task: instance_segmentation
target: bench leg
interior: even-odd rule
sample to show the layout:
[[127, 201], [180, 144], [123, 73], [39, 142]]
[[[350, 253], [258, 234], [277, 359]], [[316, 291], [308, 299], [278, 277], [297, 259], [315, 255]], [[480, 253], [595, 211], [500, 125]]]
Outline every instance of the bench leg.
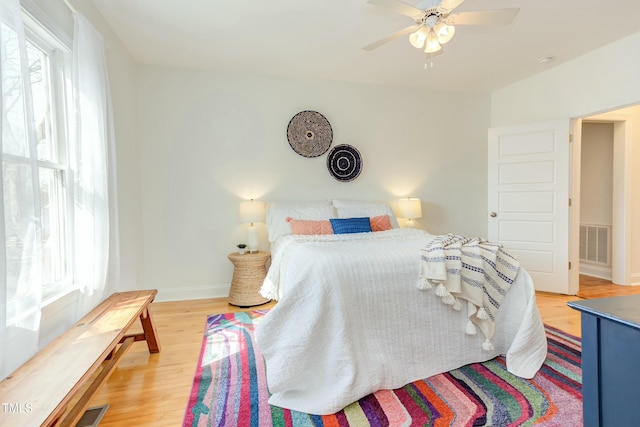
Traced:
[[158, 335], [151, 314], [147, 306], [140, 315], [140, 319], [142, 324], [144, 334], [150, 353], [156, 353], [160, 352], [160, 344], [157, 338]]

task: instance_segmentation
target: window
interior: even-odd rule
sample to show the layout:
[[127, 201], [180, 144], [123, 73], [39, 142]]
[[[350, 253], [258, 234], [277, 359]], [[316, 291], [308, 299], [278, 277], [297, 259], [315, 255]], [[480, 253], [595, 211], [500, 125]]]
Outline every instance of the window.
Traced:
[[[17, 194], [25, 180], [33, 181], [27, 134], [31, 131], [35, 134], [40, 195], [40, 202], [35, 204], [41, 224], [41, 237], [42, 243], [41, 260], [30, 267], [41, 270], [34, 275], [31, 271], [29, 278], [39, 277], [43, 287], [42, 293], [45, 300], [73, 286], [71, 211], [69, 188], [71, 180], [68, 156], [66, 114], [67, 97], [65, 87], [66, 75], [69, 68], [70, 50], [28, 14], [25, 18], [26, 53], [29, 68], [33, 115], [25, 115], [19, 107], [3, 106], [3, 113], [11, 123], [9, 136], [3, 134], [3, 161], [5, 228], [9, 319], [16, 314], [11, 308], [11, 301], [26, 297], [26, 291], [24, 264], [32, 254], [30, 249], [31, 235], [23, 220], [31, 211], [24, 208], [28, 203], [22, 204], [25, 194]], [[12, 66], [3, 64], [2, 83], [5, 101], [15, 99], [15, 104], [22, 103], [22, 95], [18, 89], [20, 76], [11, 72]], [[15, 32], [3, 24], [1, 29], [3, 49], [17, 49]], [[33, 117], [33, 123], [27, 123], [26, 117]]]
[[66, 127], [65, 123], [64, 68], [64, 57], [59, 47], [36, 36], [27, 32], [27, 53], [30, 69], [39, 170], [43, 252], [43, 271], [44, 295], [47, 297], [72, 283], [71, 276], [71, 251], [69, 235], [70, 207], [67, 192], [70, 170], [68, 166]]

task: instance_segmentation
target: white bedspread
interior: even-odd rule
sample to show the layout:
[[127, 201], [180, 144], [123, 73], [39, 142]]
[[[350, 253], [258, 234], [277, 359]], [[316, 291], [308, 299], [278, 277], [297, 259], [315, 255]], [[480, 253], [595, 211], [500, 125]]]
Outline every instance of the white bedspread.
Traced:
[[313, 236], [282, 236], [272, 247], [272, 264], [261, 293], [279, 301], [260, 323], [256, 331], [256, 338], [266, 362], [270, 404], [313, 414], [335, 413], [360, 398], [378, 390], [399, 388], [410, 382], [454, 369], [470, 363], [488, 360], [505, 353], [509, 371], [521, 377], [531, 378], [541, 366], [547, 354], [546, 339], [542, 322], [536, 305], [533, 284], [528, 273], [521, 268], [497, 315], [493, 351], [482, 350], [482, 334], [468, 335], [464, 332], [467, 319], [465, 313], [452, 310], [431, 292], [421, 292], [416, 287], [420, 271], [420, 250], [434, 237], [422, 231], [413, 229], [396, 229], [383, 232], [343, 235]]

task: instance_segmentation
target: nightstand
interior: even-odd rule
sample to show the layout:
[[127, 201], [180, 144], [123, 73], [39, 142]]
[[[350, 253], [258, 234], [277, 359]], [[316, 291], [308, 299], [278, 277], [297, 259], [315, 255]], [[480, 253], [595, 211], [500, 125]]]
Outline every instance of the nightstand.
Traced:
[[259, 251], [255, 253], [246, 253], [242, 255], [237, 252], [232, 253], [227, 256], [234, 266], [234, 270], [229, 293], [229, 304], [242, 307], [246, 307], [260, 305], [269, 301], [269, 299], [263, 297], [259, 292], [267, 273], [266, 264], [271, 256], [270, 252]]

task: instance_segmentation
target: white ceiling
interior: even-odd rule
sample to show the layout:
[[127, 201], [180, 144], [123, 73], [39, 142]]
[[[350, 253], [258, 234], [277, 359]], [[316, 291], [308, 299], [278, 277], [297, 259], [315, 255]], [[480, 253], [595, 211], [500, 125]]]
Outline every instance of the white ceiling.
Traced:
[[[557, 65], [640, 30], [640, 0], [466, 0], [455, 12], [516, 7], [521, 10], [511, 25], [499, 27], [457, 26], [455, 37], [445, 46], [444, 53], [434, 59], [433, 68], [424, 69], [424, 52], [409, 45], [408, 36], [401, 37], [372, 51], [365, 51], [361, 48], [414, 23], [410, 18], [360, 0], [273, 0], [265, 1], [237, 0], [92, 0], [139, 63], [271, 74], [301, 78], [313, 78], [466, 91], [492, 91]], [[552, 55], [557, 59], [541, 66], [539, 58]], [[406, 0], [413, 5], [420, 6], [422, 0]]]

